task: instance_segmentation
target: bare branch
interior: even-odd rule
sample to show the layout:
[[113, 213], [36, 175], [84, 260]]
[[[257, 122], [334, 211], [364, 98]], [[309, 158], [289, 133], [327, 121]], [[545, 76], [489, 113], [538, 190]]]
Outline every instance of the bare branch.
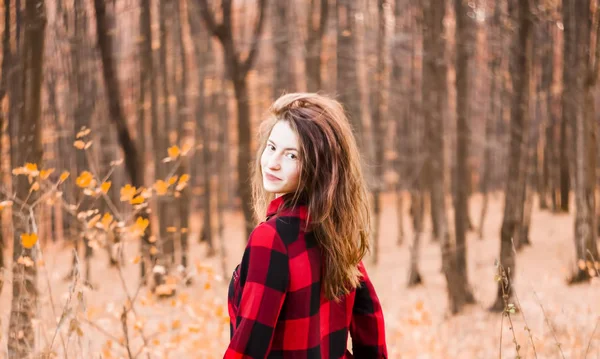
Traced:
[[246, 59], [242, 61], [241, 59], [237, 60], [241, 63], [241, 75], [244, 76], [249, 70], [252, 66], [258, 52], [258, 45], [264, 25], [265, 14], [266, 10], [266, 0], [259, 0], [259, 17], [256, 24], [253, 35], [252, 43], [250, 51]]
[[[223, 42], [225, 34], [224, 29], [224, 25], [225, 21], [223, 23], [217, 23], [211, 11], [208, 6], [207, 0], [198, 0], [198, 4], [200, 5], [199, 11], [209, 31], [221, 41]], [[224, 0], [222, 3], [223, 12], [224, 16], [224, 21], [227, 7], [226, 1]], [[231, 4], [229, 4], [229, 9], [231, 8]]]

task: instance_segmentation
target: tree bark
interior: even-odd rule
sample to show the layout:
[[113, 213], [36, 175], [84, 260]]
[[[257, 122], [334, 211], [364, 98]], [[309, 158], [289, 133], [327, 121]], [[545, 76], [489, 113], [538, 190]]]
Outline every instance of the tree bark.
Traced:
[[411, 207], [413, 230], [413, 241], [410, 248], [410, 261], [407, 286], [412, 287], [422, 283], [423, 282], [421, 274], [420, 275], [419, 264], [420, 240], [423, 232], [424, 212], [424, 208], [425, 202], [423, 193], [423, 189], [418, 186], [411, 191]]
[[425, 126], [426, 150], [431, 176], [437, 180], [431, 182], [431, 210], [436, 212], [431, 216], [438, 221], [437, 226], [441, 242], [442, 268], [447, 284], [450, 312], [454, 314], [459, 312], [472, 296], [466, 282], [466, 277], [462, 276], [457, 264], [456, 249], [453, 245], [447, 218], [445, 187], [444, 154], [444, 146], [443, 131], [447, 90], [445, 80], [446, 65], [444, 61], [445, 47], [443, 19], [446, 11], [445, 5], [435, 4], [432, 0], [422, 1], [424, 22], [423, 31], [423, 85], [422, 90], [423, 102], [422, 106]]
[[292, 41], [292, 30], [294, 27], [292, 24], [292, 9], [290, 4], [284, 1], [275, 1], [271, 9], [273, 14], [271, 23], [272, 27], [271, 33], [273, 38], [274, 54], [275, 63], [273, 89], [273, 98], [276, 99], [283, 94], [296, 91], [296, 85], [294, 81], [293, 66]]
[[525, 180], [525, 174], [522, 167], [523, 160], [525, 156], [523, 143], [527, 137], [528, 122], [529, 88], [530, 67], [528, 59], [530, 55], [531, 45], [531, 15], [529, 5], [529, 0], [510, 0], [509, 5], [509, 15], [516, 24], [516, 30], [512, 40], [510, 66], [510, 73], [513, 89], [511, 102], [510, 143], [507, 178], [506, 183], [504, 212], [500, 235], [501, 240], [500, 263], [506, 274], [506, 281], [499, 280], [495, 303], [490, 309], [496, 311], [502, 311], [505, 307], [505, 296], [510, 299], [512, 295], [512, 288], [513, 276], [515, 272], [516, 260], [514, 253], [512, 240], [520, 224], [519, 214], [523, 214], [523, 202], [519, 200], [519, 188], [521, 188], [521, 182]]
[[[456, 28], [456, 114], [457, 121], [456, 128], [457, 135], [456, 146], [456, 180], [455, 217], [454, 215], [456, 244], [457, 268], [460, 276], [464, 278], [465, 283], [468, 288], [467, 253], [467, 243], [466, 238], [469, 227], [469, 214], [468, 203], [469, 195], [470, 171], [468, 163], [470, 134], [469, 123], [469, 110], [470, 90], [469, 65], [474, 47], [474, 43], [471, 32], [474, 31], [468, 12], [469, 10], [463, 0], [455, 0]], [[467, 298], [472, 299], [469, 289]]]
[[[41, 89], [43, 77], [43, 58], [45, 41], [45, 30], [47, 22], [45, 2], [41, 0], [27, 0], [25, 8], [25, 17], [24, 38], [21, 56], [22, 62], [21, 71], [15, 75], [20, 77], [23, 103], [18, 103], [19, 98], [11, 98], [11, 106], [20, 106], [20, 123], [9, 122], [11, 133], [17, 135], [14, 145], [11, 149], [12, 166], [22, 166], [26, 163], [35, 163], [41, 170], [43, 149], [42, 145], [41, 104]], [[13, 288], [9, 324], [8, 347], [8, 358], [26, 358], [35, 351], [35, 340], [32, 320], [35, 319], [38, 295], [36, 286], [37, 276], [36, 262], [37, 256], [37, 246], [29, 249], [22, 246], [21, 235], [25, 233], [37, 233], [36, 219], [25, 209], [19, 211], [16, 206], [13, 210], [13, 253], [12, 284]], [[37, 191], [30, 192], [30, 184], [23, 178], [14, 178], [13, 183], [13, 191], [20, 200], [30, 199], [26, 202], [30, 204], [37, 199]], [[34, 265], [25, 265], [23, 261], [19, 261], [19, 257], [28, 257], [33, 261]]]
[[[5, 15], [4, 20], [4, 27], [2, 39], [2, 44], [3, 48], [2, 53], [2, 60], [0, 78], [0, 103], [2, 103], [7, 92], [7, 85], [9, 76], [8, 72], [11, 67], [11, 56], [10, 41], [11, 27], [10, 0], [4, 0]], [[4, 255], [5, 243], [5, 239], [1, 230], [0, 231], [0, 273], [4, 272], [5, 268], [5, 260]], [[5, 111], [0, 111], [0, 139], [4, 134], [4, 130], [6, 122]], [[3, 160], [4, 150], [2, 145], [3, 141], [0, 141], [0, 160]], [[0, 275], [0, 295], [2, 292], [4, 282], [3, 275]], [[0, 229], [4, 227], [4, 222], [1, 215], [0, 218]], [[0, 167], [0, 177], [4, 178], [3, 172]]]
[[380, 225], [381, 211], [381, 194], [384, 189], [384, 180], [383, 176], [384, 168], [384, 147], [387, 128], [386, 124], [387, 122], [388, 81], [386, 81], [388, 69], [387, 62], [388, 55], [386, 29], [387, 25], [386, 18], [385, 9], [388, 5], [386, 0], [378, 0], [377, 4], [378, 12], [378, 24], [376, 45], [377, 63], [374, 86], [371, 92], [372, 98], [372, 105], [371, 112], [373, 128], [374, 148], [374, 173], [375, 179], [372, 193], [373, 197], [373, 255], [372, 259], [375, 264], [378, 262], [380, 249], [379, 248]]
[[492, 175], [492, 171], [495, 166], [493, 153], [495, 149], [496, 140], [494, 131], [496, 127], [496, 121], [503, 120], [497, 115], [501, 113], [498, 103], [502, 97], [497, 95], [501, 93], [501, 84], [499, 72], [502, 58], [502, 37], [500, 36], [501, 6], [495, 1], [492, 19], [488, 28], [488, 34], [487, 43], [490, 56], [489, 64], [490, 74], [490, 83], [489, 110], [486, 118], [484, 144], [484, 155], [481, 175], [480, 190], [483, 198], [478, 229], [478, 233], [479, 239], [483, 239], [484, 225], [488, 207], [490, 183]]
[[569, 3], [563, 5], [565, 33], [565, 39], [568, 31], [571, 36], [575, 38], [576, 49], [574, 55], [574, 67], [564, 70], [570, 72], [573, 88], [564, 90], [573, 90], [568, 95], [571, 124], [573, 131], [573, 141], [575, 157], [575, 205], [576, 209], [574, 227], [574, 235], [578, 267], [571, 279], [572, 283], [587, 280], [596, 273], [595, 263], [599, 258], [596, 242], [597, 236], [597, 223], [595, 203], [596, 167], [596, 122], [594, 110], [594, 99], [593, 90], [596, 84], [598, 75], [598, 63], [600, 59], [600, 49], [598, 39], [600, 32], [600, 25], [598, 9], [592, 14], [589, 6], [579, 6]]
[[328, 0], [320, 0], [320, 5], [318, 13], [318, 24], [315, 18], [318, 0], [310, 0], [307, 15], [307, 27], [308, 31], [306, 43], [305, 42], [306, 52], [305, 69], [308, 91], [313, 92], [320, 91], [322, 86], [321, 67], [321, 56], [323, 45], [323, 40], [327, 24], [329, 9]]

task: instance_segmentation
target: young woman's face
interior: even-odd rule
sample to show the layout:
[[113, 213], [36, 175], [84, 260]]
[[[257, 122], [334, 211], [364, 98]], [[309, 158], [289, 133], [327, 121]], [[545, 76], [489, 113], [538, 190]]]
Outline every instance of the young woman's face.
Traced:
[[299, 145], [298, 137], [286, 121], [278, 121], [272, 129], [265, 148], [261, 156], [261, 167], [263, 179], [263, 185], [266, 191], [278, 195], [295, 192], [298, 186], [300, 172]]

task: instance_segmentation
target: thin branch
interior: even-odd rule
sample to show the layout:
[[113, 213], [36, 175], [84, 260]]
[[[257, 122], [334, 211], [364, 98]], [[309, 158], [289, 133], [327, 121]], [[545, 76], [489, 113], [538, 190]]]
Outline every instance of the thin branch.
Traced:
[[266, 9], [267, 0], [259, 0], [259, 16], [254, 30], [251, 48], [247, 57], [242, 63], [240, 58], [241, 66], [241, 75], [244, 76], [249, 70], [252, 66], [258, 52], [258, 46], [264, 26], [264, 22]]
[[[207, 0], [197, 0], [200, 7], [199, 11], [204, 20], [205, 23], [209, 31], [221, 41], [224, 41], [225, 34], [224, 27], [224, 23], [216, 23], [214, 16], [208, 6]], [[225, 9], [225, 1], [223, 1], [222, 7]]]

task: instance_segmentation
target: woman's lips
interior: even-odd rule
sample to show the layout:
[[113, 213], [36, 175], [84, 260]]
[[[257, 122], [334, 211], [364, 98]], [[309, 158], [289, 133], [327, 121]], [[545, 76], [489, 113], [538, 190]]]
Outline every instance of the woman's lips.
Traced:
[[268, 173], [265, 174], [265, 175], [268, 180], [271, 181], [281, 181], [281, 179]]

